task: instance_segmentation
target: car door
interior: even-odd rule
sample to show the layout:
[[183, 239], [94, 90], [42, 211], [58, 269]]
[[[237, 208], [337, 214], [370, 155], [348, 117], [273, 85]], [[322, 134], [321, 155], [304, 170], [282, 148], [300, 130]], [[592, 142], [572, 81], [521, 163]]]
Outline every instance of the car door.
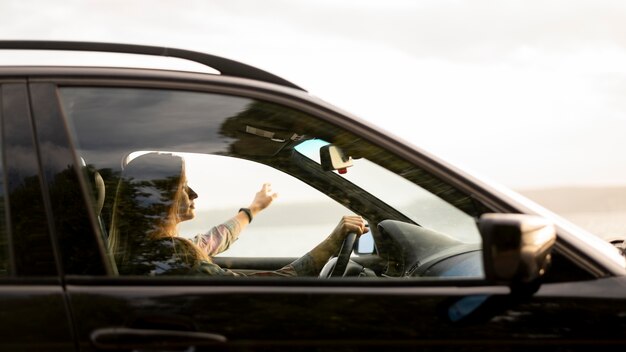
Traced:
[[[598, 338], [610, 347], [624, 343], [623, 292], [623, 278], [600, 279], [564, 253], [554, 253], [554, 266], [537, 296], [512, 295], [509, 286], [492, 284], [479, 276], [443, 278], [437, 277], [392, 277], [388, 268], [379, 268], [385, 275], [333, 279], [260, 277], [123, 275], [107, 245], [112, 214], [123, 165], [138, 154], [154, 151], [234, 157], [264, 163], [300, 180], [342, 206], [377, 224], [382, 217], [402, 218], [402, 214], [369, 194], [350, 196], [338, 186], [344, 181], [317, 184], [316, 178], [306, 179], [299, 170], [308, 166], [286, 164], [281, 152], [310, 133], [338, 141], [355, 135], [382, 150], [393, 147], [392, 139], [374, 138], [372, 130], [297, 95], [291, 96], [265, 89], [207, 79], [202, 85], [195, 80], [139, 79], [135, 76], [115, 78], [95, 74], [91, 77], [39, 78], [30, 85], [43, 167], [48, 185], [64, 276], [64, 281], [80, 350], [117, 349], [121, 350], [310, 349], [326, 350], [439, 348], [477, 350], [489, 347], [512, 350], [532, 348], [560, 349], [588, 348]], [[456, 186], [464, 181], [428, 172], [404, 158], [388, 169], [403, 168], [407, 181], [421, 179], [431, 193], [469, 213], [498, 212], [499, 208], [477, 189], [471, 196]], [[244, 167], [234, 170], [213, 165], [205, 170], [208, 183], [216, 172], [230, 175], [230, 182], [216, 188], [238, 188], [237, 173], [254, 173]], [[93, 173], [104, 175], [104, 207], [98, 208]], [[607, 310], [606, 298], [595, 295], [601, 286], [610, 294], [613, 310]], [[264, 269], [277, 269], [283, 262], [276, 260]], [[588, 289], [572, 295], [571, 290], [583, 287]], [[429, 160], [422, 156], [421, 161], [426, 168]], [[360, 150], [364, 156], [372, 151]]]
[[42, 183], [33, 136], [33, 128], [29, 106], [26, 81], [13, 79], [9, 82], [0, 80], [0, 151], [3, 161], [0, 165], [0, 350], [41, 351], [63, 351], [74, 350], [73, 328], [70, 322], [66, 297], [64, 293], [60, 269], [55, 257], [54, 244], [50, 237], [49, 214], [50, 208], [42, 192]]

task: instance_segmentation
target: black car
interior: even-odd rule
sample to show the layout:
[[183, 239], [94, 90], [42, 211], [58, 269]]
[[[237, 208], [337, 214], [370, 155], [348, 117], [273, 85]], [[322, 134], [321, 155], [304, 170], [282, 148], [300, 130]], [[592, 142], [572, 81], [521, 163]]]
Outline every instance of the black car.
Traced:
[[[616, 248], [509, 191], [485, 183], [374, 126], [313, 97], [297, 85], [253, 67], [219, 57], [184, 50], [119, 44], [66, 42], [0, 41], [0, 49], [94, 51], [177, 57], [206, 64], [221, 74], [130, 68], [38, 66], [0, 66], [1, 173], [0, 178], [0, 348], [4, 350], [131, 350], [136, 351], [295, 350], [345, 350], [564, 351], [626, 348], [626, 260]], [[184, 160], [189, 187], [194, 188], [196, 218], [177, 227], [181, 237], [204, 232], [236, 213], [253, 221], [231, 248], [211, 258], [213, 269], [238, 275], [215, 275], [172, 271], [174, 262], [136, 272], [123, 265], [111, 247], [116, 211], [127, 194], [144, 199], [159, 199], [137, 175], [125, 176], [134, 160], [146, 155], [171, 155]], [[317, 275], [249, 275], [260, 272], [275, 273], [302, 256], [330, 233], [343, 215], [360, 216], [367, 222], [367, 234], [347, 236], [342, 246]], [[262, 182], [271, 182], [281, 196], [262, 214], [254, 217], [245, 207]], [[127, 226], [143, 227], [142, 219], [127, 222]], [[148, 251], [140, 253], [139, 262], [155, 254]]]

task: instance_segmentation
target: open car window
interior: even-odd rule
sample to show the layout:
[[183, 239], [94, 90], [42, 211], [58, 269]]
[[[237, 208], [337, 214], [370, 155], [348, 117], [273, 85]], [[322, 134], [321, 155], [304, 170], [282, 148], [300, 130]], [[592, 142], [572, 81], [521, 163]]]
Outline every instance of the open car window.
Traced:
[[223, 257], [296, 257], [304, 255], [328, 235], [342, 215], [352, 213], [348, 209], [294, 177], [262, 164], [247, 160], [223, 156], [192, 153], [177, 153], [185, 159], [186, 170], [189, 184], [199, 196], [195, 201], [196, 218], [180, 223], [179, 232], [181, 236], [191, 238], [230, 218], [236, 210], [250, 203], [254, 195], [264, 181], [271, 182], [272, 188], [278, 192], [278, 198], [260, 215], [253, 222], [238, 239], [227, 251], [216, 255]]
[[[94, 207], [103, 239], [121, 275], [194, 275], [243, 277], [256, 274], [286, 276], [317, 276], [321, 272], [316, 244], [324, 243], [344, 216], [361, 216], [368, 227], [372, 245], [353, 256], [345, 270], [346, 276], [377, 278], [453, 277], [482, 278], [480, 242], [475, 220], [487, 210], [482, 204], [433, 175], [346, 130], [305, 113], [273, 103], [241, 97], [179, 90], [102, 87], [60, 87], [59, 96], [77, 148], [77, 159], [84, 160], [86, 183], [92, 189], [99, 188], [92, 176], [94, 172], [102, 178], [100, 192], [94, 190]], [[249, 204], [261, 185], [268, 181], [280, 196], [248, 225], [240, 210]], [[316, 155], [325, 155], [323, 145], [331, 145], [354, 161], [347, 170], [328, 170]], [[182, 209], [177, 195], [183, 193], [193, 202], [195, 216], [183, 219], [172, 215], [175, 209]], [[243, 232], [230, 220], [237, 215], [245, 223]], [[177, 172], [161, 173], [171, 163]], [[150, 153], [129, 161], [128, 155]], [[169, 227], [170, 219], [176, 219], [176, 227]], [[177, 163], [182, 160], [184, 173]]]

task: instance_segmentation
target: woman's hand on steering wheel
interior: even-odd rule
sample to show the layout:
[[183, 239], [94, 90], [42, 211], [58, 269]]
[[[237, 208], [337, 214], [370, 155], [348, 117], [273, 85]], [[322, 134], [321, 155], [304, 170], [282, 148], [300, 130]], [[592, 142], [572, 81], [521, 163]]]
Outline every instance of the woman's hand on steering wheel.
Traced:
[[353, 215], [355, 216], [343, 216], [339, 223], [333, 231], [330, 236], [330, 237], [334, 239], [339, 243], [343, 242], [349, 233], [355, 233], [359, 236], [369, 231], [363, 218], [360, 216]]
[[344, 216], [329, 237], [335, 243], [336, 251], [336, 257], [329, 259], [320, 272], [319, 277], [324, 278], [342, 276], [346, 274], [351, 254], [357, 237], [369, 231], [362, 217], [358, 216]]

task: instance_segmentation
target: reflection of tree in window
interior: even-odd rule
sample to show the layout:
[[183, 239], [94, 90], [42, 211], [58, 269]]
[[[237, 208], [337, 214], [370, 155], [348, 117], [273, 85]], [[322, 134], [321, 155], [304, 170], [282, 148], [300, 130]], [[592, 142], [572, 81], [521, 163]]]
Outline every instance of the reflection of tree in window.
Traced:
[[[335, 136], [339, 135], [340, 129], [317, 120], [304, 113], [285, 107], [270, 103], [257, 101], [249, 104], [245, 110], [228, 119], [221, 125], [220, 134], [224, 136], [237, 139], [230, 147], [230, 153], [254, 156], [274, 156], [287, 146], [296, 144], [303, 135], [309, 135], [324, 136], [328, 135]], [[256, 134], [250, 131], [250, 127], [259, 130]]]
[[192, 244], [185, 239], [178, 238], [174, 235], [164, 237], [161, 231], [169, 226], [163, 222], [170, 221], [171, 217], [170, 210], [177, 191], [180, 180], [179, 176], [169, 176], [164, 178], [142, 179], [121, 177], [117, 189], [109, 244], [114, 254], [119, 273], [123, 275], [145, 275], [154, 274], [155, 270], [162, 274], [173, 275], [187, 274], [196, 263], [196, 258], [188, 253], [186, 246]]
[[11, 187], [9, 191], [10, 207], [11, 229], [14, 257], [16, 268], [21, 275], [56, 275], [56, 268], [49, 233], [46, 214], [41, 195], [41, 185], [39, 177], [35, 175], [22, 178], [20, 183]]
[[[348, 155], [355, 159], [365, 158], [401, 176], [425, 189], [471, 216], [477, 217], [488, 209], [468, 195], [451, 186], [429, 172], [410, 163], [386, 150], [364, 140], [348, 131], [296, 110], [270, 103], [257, 101], [248, 105], [246, 109], [235, 116], [227, 119], [222, 126], [219, 134], [236, 139], [229, 149], [232, 154], [260, 161], [294, 175], [303, 174], [304, 170], [295, 168], [291, 156], [291, 147], [295, 146], [303, 136], [307, 139], [314, 138], [325, 140], [340, 147]], [[352, 209], [341, 189], [335, 190], [327, 184], [322, 184], [311, 178], [306, 182]], [[248, 126], [273, 134], [273, 138], [246, 132]], [[310, 167], [306, 172], [309, 176], [316, 171]], [[364, 208], [360, 208], [361, 215], [368, 215]], [[296, 140], [291, 139], [295, 134]]]
[[54, 209], [54, 215], [56, 234], [63, 258], [64, 269], [67, 273], [78, 274], [104, 274], [103, 262], [93, 259], [100, 257], [100, 251], [96, 244], [95, 239], [94, 227], [90, 220], [89, 210], [86, 206], [76, 171], [72, 165], [68, 165], [66, 169], [54, 175], [51, 182], [48, 182], [52, 209]]

